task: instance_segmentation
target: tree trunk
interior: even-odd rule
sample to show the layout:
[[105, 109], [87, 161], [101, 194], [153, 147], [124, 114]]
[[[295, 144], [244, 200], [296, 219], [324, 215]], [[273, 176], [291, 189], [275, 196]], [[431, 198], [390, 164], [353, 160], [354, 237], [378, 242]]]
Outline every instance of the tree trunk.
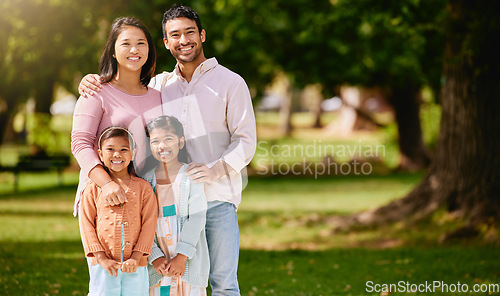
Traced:
[[300, 96], [301, 90], [294, 86], [293, 82], [288, 79], [286, 81], [286, 89], [280, 109], [280, 127], [281, 135], [287, 137], [291, 135], [293, 129], [292, 120], [292, 116], [294, 109], [294, 104], [300, 101]]
[[408, 219], [418, 219], [432, 214], [436, 209], [443, 208], [450, 212], [454, 212], [467, 219], [469, 228], [476, 229], [478, 225], [485, 223], [500, 223], [500, 155], [497, 151], [500, 147], [500, 82], [500, 47], [497, 42], [493, 42], [500, 34], [499, 2], [458, 0], [448, 3], [448, 18], [443, 72], [445, 81], [442, 91], [442, 117], [440, 133], [434, 157], [427, 174], [419, 185], [407, 196], [380, 208], [355, 215], [344, 225], [371, 225]]
[[306, 105], [307, 109], [313, 114], [314, 118], [313, 125], [310, 127], [315, 128], [322, 128], [321, 118], [323, 113], [322, 106], [323, 99], [322, 88], [320, 84], [315, 84], [306, 86], [302, 92], [301, 97], [301, 105]]
[[422, 132], [419, 115], [420, 105], [418, 98], [419, 86], [408, 84], [400, 87], [392, 87], [392, 93], [389, 99], [394, 108], [394, 112], [398, 130], [398, 140], [400, 155], [400, 161], [398, 169], [402, 170], [415, 171], [427, 168], [430, 162], [430, 157], [423, 143]]
[[322, 108], [321, 107], [321, 103], [319, 103], [319, 107], [315, 110], [314, 111], [314, 121], [312, 125], [313, 128], [322, 128], [322, 123], [321, 119], [323, 112]]
[[[6, 107], [5, 110], [0, 110], [0, 145], [2, 145], [4, 141], [4, 138], [7, 132], [7, 128], [9, 127], [9, 121], [11, 121], [12, 115], [10, 111], [9, 112], [9, 107], [6, 106], [9, 104], [5, 103]], [[5, 108], [0, 108], [0, 109], [4, 109]], [[0, 103], [1, 105], [1, 100]]]
[[38, 85], [35, 94], [35, 101], [36, 99], [35, 112], [38, 113], [43, 113], [50, 114], [50, 107], [53, 101], [54, 93], [54, 86], [55, 82], [52, 77], [44, 77], [42, 82]]
[[30, 154], [34, 155], [41, 154], [46, 154], [51, 144], [52, 136], [51, 138], [52, 132], [50, 126], [51, 117], [50, 108], [52, 104], [54, 95], [54, 85], [55, 83], [52, 77], [43, 77], [43, 83], [40, 83], [37, 88], [35, 94], [35, 112], [32, 119], [34, 121], [29, 125], [28, 132], [28, 141], [30, 145]]
[[13, 125], [13, 119], [17, 105], [18, 100], [20, 95], [17, 90], [13, 87], [6, 92], [4, 92], [5, 97], [4, 100], [0, 99], [0, 145], [2, 145], [6, 139], [6, 136], [14, 132], [7, 129], [12, 129]]
[[283, 100], [280, 109], [280, 131], [281, 135], [287, 137], [291, 135], [292, 127], [291, 121], [292, 109], [292, 97], [287, 95], [288, 96], [283, 97]]
[[499, 2], [460, 0], [462, 1], [449, 1], [448, 6], [450, 20], [449, 24], [445, 54], [444, 75], [446, 82], [443, 87], [442, 104], [443, 112], [440, 135], [432, 175], [434, 186], [441, 188], [443, 200], [450, 210], [458, 210], [466, 214], [473, 223], [482, 222], [492, 217], [498, 222], [500, 217], [500, 155], [497, 151], [500, 147], [500, 86], [499, 82], [500, 72], [500, 47], [498, 42], [491, 42], [500, 35]]

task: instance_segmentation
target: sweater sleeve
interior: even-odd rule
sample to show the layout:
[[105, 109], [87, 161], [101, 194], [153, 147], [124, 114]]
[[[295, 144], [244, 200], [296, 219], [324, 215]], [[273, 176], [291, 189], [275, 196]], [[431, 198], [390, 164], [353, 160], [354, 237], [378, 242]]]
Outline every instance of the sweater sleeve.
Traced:
[[200, 237], [201, 232], [205, 228], [207, 204], [204, 192], [204, 183], [195, 183], [191, 182], [190, 184], [188, 202], [188, 214], [181, 230], [179, 241], [177, 245], [176, 252], [184, 255], [191, 259], [194, 255], [196, 251], [196, 246]]
[[79, 98], [75, 107], [73, 118], [73, 125], [71, 135], [71, 150], [80, 167], [86, 176], [96, 165], [101, 164], [99, 157], [96, 151], [95, 142], [104, 111], [101, 98], [97, 95], [86, 98]]
[[165, 257], [165, 255], [159, 246], [158, 243], [156, 235], [155, 236], [151, 251], [151, 253], [148, 257], [148, 263], [151, 264], [157, 259], [161, 257]]
[[96, 228], [96, 221], [97, 213], [96, 202], [96, 198], [99, 193], [98, 189], [93, 183], [89, 183], [85, 189], [82, 195], [81, 205], [80, 226], [80, 230], [82, 237], [82, 241], [84, 249], [85, 255], [88, 257], [93, 257], [93, 252], [105, 251], [105, 248], [101, 244], [97, 235]]

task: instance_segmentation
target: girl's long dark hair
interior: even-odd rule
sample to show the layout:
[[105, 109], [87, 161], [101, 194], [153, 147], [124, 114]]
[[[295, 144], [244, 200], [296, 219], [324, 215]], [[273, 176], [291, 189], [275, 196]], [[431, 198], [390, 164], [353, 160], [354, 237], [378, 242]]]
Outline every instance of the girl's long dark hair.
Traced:
[[143, 86], [147, 86], [149, 83], [154, 73], [156, 65], [156, 54], [155, 45], [149, 32], [144, 24], [134, 17], [121, 17], [114, 21], [106, 44], [101, 57], [99, 68], [99, 72], [103, 83], [109, 82], [117, 75], [117, 60], [113, 56], [115, 53], [115, 47], [116, 41], [120, 33], [123, 31], [124, 27], [129, 26], [137, 27], [143, 31], [147, 39], [149, 51], [148, 52], [148, 58], [141, 71], [140, 80]]

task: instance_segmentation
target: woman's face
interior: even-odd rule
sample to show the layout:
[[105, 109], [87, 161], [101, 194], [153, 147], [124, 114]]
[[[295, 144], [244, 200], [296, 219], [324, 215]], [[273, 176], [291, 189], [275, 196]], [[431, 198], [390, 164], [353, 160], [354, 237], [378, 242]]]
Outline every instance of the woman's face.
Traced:
[[118, 36], [115, 45], [115, 56], [118, 66], [118, 72], [123, 71], [130, 71], [132, 72], [141, 71], [142, 67], [147, 62], [148, 56], [149, 46], [144, 32], [139, 28], [132, 26], [124, 26], [123, 30]]

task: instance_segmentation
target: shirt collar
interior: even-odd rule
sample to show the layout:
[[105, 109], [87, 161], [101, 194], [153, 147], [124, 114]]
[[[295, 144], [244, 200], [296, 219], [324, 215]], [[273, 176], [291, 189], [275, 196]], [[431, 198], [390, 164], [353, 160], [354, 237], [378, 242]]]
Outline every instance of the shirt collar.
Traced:
[[[215, 57], [213, 57], [206, 60], [199, 65], [194, 72], [193, 76], [197, 74], [197, 73], [201, 74], [207, 72], [212, 69], [218, 65], [218, 62]], [[176, 76], [181, 77], [183, 78], [179, 69], [179, 65], [177, 63], [176, 65], [173, 72]]]

